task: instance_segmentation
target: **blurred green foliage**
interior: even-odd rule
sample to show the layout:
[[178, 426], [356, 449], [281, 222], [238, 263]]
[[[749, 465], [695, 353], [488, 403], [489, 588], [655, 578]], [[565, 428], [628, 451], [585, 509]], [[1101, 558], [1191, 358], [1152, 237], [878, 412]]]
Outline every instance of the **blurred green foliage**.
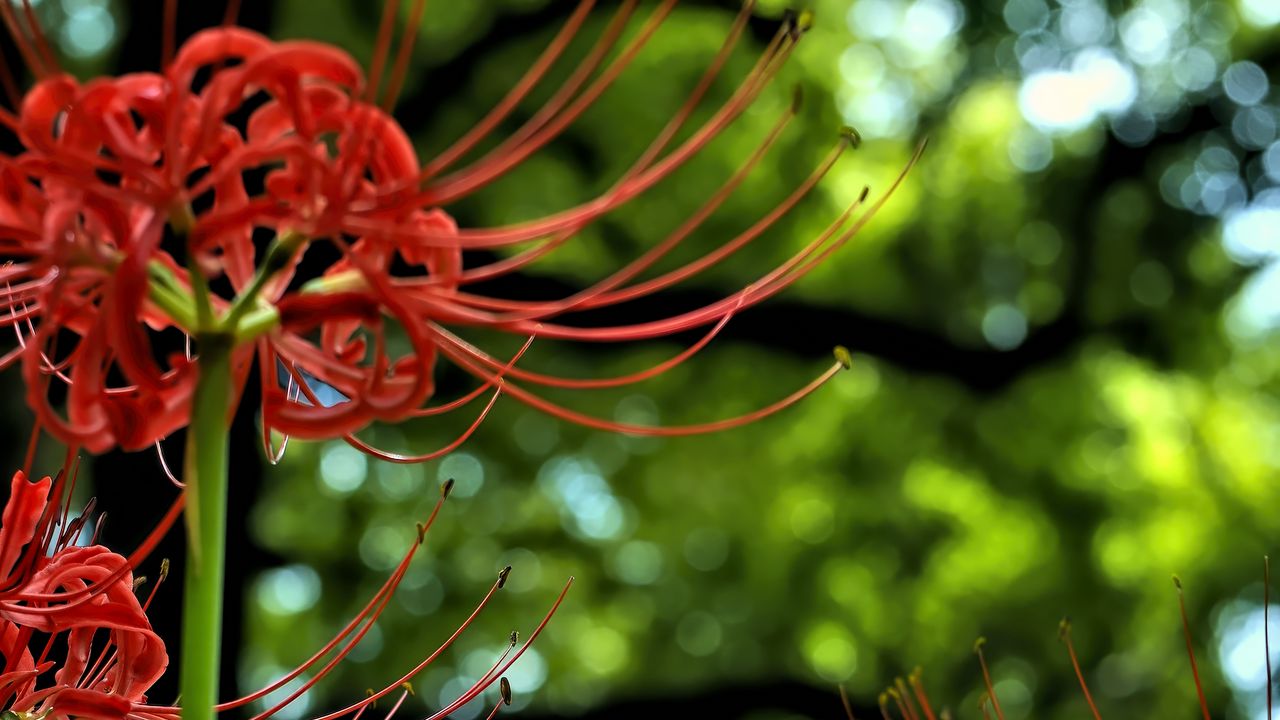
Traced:
[[[510, 583], [468, 633], [417, 681], [420, 706], [434, 707], [488, 667], [513, 627], [528, 633], [567, 576], [578, 577], [568, 602], [512, 678], [517, 705], [570, 713], [629, 696], [676, 694], [735, 681], [784, 676], [825, 687], [845, 682], [862, 703], [919, 664], [933, 695], [974, 718], [981, 687], [970, 643], [984, 634], [1007, 717], [1079, 718], [1087, 714], [1055, 627], [1069, 613], [1087, 675], [1106, 717], [1190, 717], [1194, 701], [1169, 573], [1183, 576], [1211, 704], [1234, 718], [1256, 717], [1265, 685], [1259, 631], [1261, 560], [1276, 534], [1279, 356], [1269, 262], [1280, 250], [1276, 8], [1265, 1], [1144, 0], [1126, 5], [1083, 0], [812, 0], [818, 20], [773, 88], [699, 159], [535, 267], [535, 274], [575, 288], [604, 276], [677, 227], [751, 153], [801, 85], [807, 102], [780, 145], [665, 270], [740, 232], [805, 178], [849, 122], [868, 140], [763, 239], [691, 283], [706, 293], [732, 291], [776, 265], [818, 233], [868, 183], [875, 194], [897, 174], [920, 136], [932, 139], [924, 161], [859, 239], [787, 295], [787, 311], [827, 318], [818, 337], [789, 337], [786, 323], [763, 332], [778, 341], [724, 340], [666, 376], [626, 393], [552, 394], [575, 409], [609, 418], [677, 424], [724, 417], [769, 403], [819, 373], [829, 358], [797, 349], [841, 341], [855, 350], [854, 368], [795, 409], [750, 427], [708, 437], [660, 440], [598, 434], [548, 418], [505, 398], [463, 450], [423, 468], [377, 464], [341, 443], [292, 444], [250, 517], [256, 541], [289, 561], [252, 581], [243, 682], [255, 685], [298, 663], [362, 606], [402, 555], [448, 476], [459, 484], [402, 589], [348, 665], [318, 692], [315, 708], [389, 681], [444, 641], [507, 562], [515, 566]], [[467, 227], [515, 222], [582, 203], [611, 185], [681, 103], [733, 21], [732, 2], [679, 8], [626, 75], [558, 142], [451, 212]], [[572, 5], [541, 0], [470, 0], [427, 11], [401, 110], [425, 158], [467, 130], [527, 68]], [[277, 7], [275, 36], [324, 39], [367, 59], [377, 26], [376, 2], [285, 0]], [[537, 341], [522, 366], [585, 378], [634, 370], [679, 351], [661, 344], [605, 352]], [[453, 416], [370, 431], [369, 437], [392, 449], [423, 450], [446, 444], [471, 421]], [[598, 9], [563, 63], [524, 105], [532, 113], [607, 23], [609, 7]], [[763, 44], [757, 35], [736, 52], [712, 95], [725, 99]], [[477, 336], [500, 357], [516, 350], [507, 339]], [[444, 371], [442, 396], [462, 392], [459, 375]], [[777, 18], [787, 2], [766, 0], [757, 14]]]

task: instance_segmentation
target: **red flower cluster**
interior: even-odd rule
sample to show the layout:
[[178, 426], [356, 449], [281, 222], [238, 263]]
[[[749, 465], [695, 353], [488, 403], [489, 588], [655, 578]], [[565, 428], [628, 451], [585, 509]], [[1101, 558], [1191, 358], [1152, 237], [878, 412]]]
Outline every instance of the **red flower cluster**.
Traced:
[[[152, 631], [146, 612], [161, 582], [154, 584], [144, 603], [134, 594], [143, 581], [131, 573], [172, 525], [182, 505], [177, 503], [129, 559], [98, 545], [79, 546], [86, 515], [69, 520], [63, 499], [71, 494], [66, 473], [32, 483], [21, 470], [13, 477], [0, 531], [0, 650], [5, 663], [0, 673], [0, 706], [22, 718], [87, 718], [105, 720], [179, 718], [180, 707], [148, 704], [146, 692], [165, 671], [169, 660], [163, 640]], [[286, 707], [328, 676], [364, 638], [390, 601], [435, 520], [452, 485], [448, 484], [395, 570], [362, 609], [340, 632], [300, 666], [260, 690], [217, 706], [220, 712], [238, 708], [288, 690], [285, 696], [254, 717], [264, 720]], [[389, 718], [411, 693], [408, 683], [452, 645], [501, 589], [511, 571], [505, 568], [464, 623], [425, 659], [380, 690], [323, 717], [327, 720], [364, 712], [384, 697], [397, 695]], [[503, 676], [542, 632], [570, 589], [567, 583], [545, 616], [521, 645], [513, 632], [509, 647], [497, 658], [492, 668], [432, 718], [442, 718], [477, 698], [492, 685], [501, 685], [501, 699], [510, 702], [510, 691]], [[162, 564], [160, 582], [168, 575], [167, 562]], [[297, 679], [309, 672], [304, 683]]]
[[[99, 78], [83, 84], [60, 72], [31, 12], [20, 14], [5, 2], [0, 12], [36, 81], [12, 113], [0, 111], [0, 123], [17, 137], [24, 150], [0, 161], [0, 253], [11, 260], [2, 270], [4, 322], [17, 332], [21, 346], [0, 359], [0, 366], [22, 362], [30, 401], [43, 424], [63, 440], [95, 450], [146, 447], [187, 423], [195, 373], [190, 351], [157, 360], [156, 339], [174, 328], [197, 338], [195, 350], [217, 330], [235, 344], [236, 387], [242, 387], [256, 353], [262, 388], [264, 429], [304, 437], [339, 437], [375, 453], [352, 434], [371, 422], [449, 412], [493, 389], [572, 422], [638, 434], [687, 434], [729, 427], [773, 413], [812, 391], [849, 361], [846, 354], [816, 381], [773, 405], [739, 418], [679, 428], [639, 427], [586, 416], [547, 400], [527, 387], [604, 388], [639, 382], [679, 364], [705, 346], [733, 315], [795, 283], [850, 239], [889, 195], [855, 217], [866, 193], [793, 258], [722, 300], [689, 312], [638, 324], [582, 327], [560, 318], [649, 296], [699, 274], [758, 238], [810, 191], [857, 136], [850, 130], [804, 183], [743, 233], [675, 271], [639, 279], [705, 222], [759, 162], [795, 112], [789, 108], [740, 169], [686, 222], [636, 260], [570, 297], [552, 301], [509, 300], [474, 293], [471, 285], [518, 271], [566, 244], [584, 227], [649, 189], [698, 153], [752, 104], [791, 54], [808, 20], [787, 20], [737, 90], [681, 143], [675, 143], [733, 50], [750, 14], [749, 1], [690, 97], [632, 166], [600, 197], [548, 217], [496, 228], [458, 228], [443, 208], [491, 183], [555, 139], [612, 85], [672, 11], [675, 0], [660, 2], [627, 43], [611, 55], [636, 11], [636, 0], [624, 1], [583, 61], [536, 114], [498, 146], [460, 169], [451, 169], [497, 128], [558, 60], [591, 10], [594, 0], [582, 0], [554, 40], [494, 110], [441, 155], [422, 165], [405, 133], [388, 113], [403, 82], [423, 2], [415, 2], [393, 61], [390, 54], [397, 2], [386, 2], [369, 78], [342, 50], [315, 42], [275, 42], [229, 23], [186, 41], [160, 73]], [[527, 371], [483, 351], [455, 334], [455, 327], [484, 327], [532, 338], [614, 342], [659, 338], [701, 327], [710, 329], [693, 347], [647, 370], [613, 378], [573, 379]], [[427, 408], [438, 356], [476, 376], [481, 387], [454, 402]], [[336, 248], [340, 260], [302, 278], [303, 257], [321, 243]], [[517, 247], [524, 249], [476, 264], [463, 257]], [[67, 385], [65, 412], [54, 406], [53, 380]], [[377, 89], [389, 67], [387, 89], [379, 103]]]
[[[153, 632], [145, 613], [147, 603], [139, 603], [129, 560], [98, 545], [76, 546], [84, 525], [82, 518], [66, 523], [60, 504], [66, 485], [66, 475], [31, 483], [21, 470], [13, 477], [0, 531], [0, 571], [4, 589], [0, 593], [0, 650], [5, 662], [0, 677], [0, 705], [23, 718], [125, 718], [137, 704], [145, 704], [147, 691], [169, 664], [163, 641]], [[53, 652], [60, 653], [60, 667], [50, 659]]]

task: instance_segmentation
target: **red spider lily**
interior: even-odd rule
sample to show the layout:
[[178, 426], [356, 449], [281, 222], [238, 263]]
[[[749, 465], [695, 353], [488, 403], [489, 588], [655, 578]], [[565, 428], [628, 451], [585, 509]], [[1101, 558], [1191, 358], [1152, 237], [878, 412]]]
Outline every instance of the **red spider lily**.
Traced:
[[[127, 559], [100, 546], [77, 546], [86, 514], [69, 521], [59, 499], [69, 493], [66, 474], [32, 483], [21, 470], [14, 477], [0, 532], [0, 574], [5, 578], [0, 596], [0, 652], [6, 661], [0, 675], [0, 706], [26, 718], [178, 718], [179, 707], [149, 704], [145, 694], [169, 664], [164, 642], [152, 631], [146, 612], [160, 583], [155, 583], [144, 603], [134, 594], [138, 584], [131, 572], [172, 524], [177, 512], [169, 513], [139, 550]], [[242, 707], [279, 693], [287, 695], [254, 717], [266, 719], [292, 703], [331, 673], [365, 637], [388, 604], [435, 520], [452, 485], [448, 483], [397, 567], [356, 616], [308, 660], [273, 683], [240, 698], [219, 705], [220, 712]], [[359, 717], [383, 697], [396, 696], [388, 718], [403, 704], [411, 690], [408, 683], [449, 648], [503, 587], [512, 568], [505, 568], [468, 617], [434, 652], [385, 687], [323, 718]], [[572, 582], [570, 578], [545, 616], [521, 645], [515, 632], [506, 650], [474, 684], [432, 717], [442, 718], [480, 696], [487, 688], [500, 683], [504, 701], [511, 702], [503, 674], [530, 648], [560, 606]], [[66, 647], [61, 666], [47, 658], [60, 643]], [[169, 572], [167, 562], [162, 565], [161, 583]]]
[[[68, 523], [59, 502], [65, 488], [65, 475], [32, 483], [21, 470], [13, 478], [0, 529], [0, 573], [5, 578], [0, 597], [0, 652], [5, 660], [0, 676], [0, 705], [22, 718], [124, 718], [135, 704], [146, 703], [146, 691], [162, 675], [169, 661], [164, 644], [152, 630], [145, 612], [147, 603], [139, 602], [129, 560], [100, 546], [75, 546], [85, 523], [79, 518]], [[49, 660], [50, 652], [63, 647], [61, 664]]]
[[[472, 292], [473, 284], [519, 271], [568, 243], [584, 227], [647, 191], [695, 156], [743, 113], [772, 81], [802, 36], [807, 18], [788, 19], [731, 97], [676, 143], [737, 44], [752, 11], [748, 1], [689, 98], [630, 167], [600, 197], [549, 216], [503, 227], [459, 228], [443, 208], [495, 181], [559, 136], [624, 73], [677, 4], [662, 0], [621, 48], [617, 48], [638, 2], [624, 0], [584, 59], [538, 112], [496, 148], [455, 169], [543, 79], [582, 26], [595, 0], [581, 0], [553, 41], [496, 107], [444, 153], [423, 163], [389, 111], [402, 86], [424, 2], [415, 2], [392, 60], [396, 2], [386, 1], [369, 74], [341, 50], [315, 42], [276, 42], [233, 25], [234, 2], [224, 26], [199, 33], [175, 51], [170, 22], [163, 73], [101, 78], [82, 84], [59, 72], [31, 12], [0, 11], [36, 83], [0, 121], [20, 139], [24, 151], [0, 162], [6, 191], [0, 199], [0, 241], [13, 263], [4, 269], [4, 303], [21, 345], [0, 363], [22, 362], [38, 417], [60, 438], [92, 449], [145, 447], [186, 423], [194, 374], [189, 354], [155, 360], [155, 332], [172, 326], [195, 337], [223, 332], [239, 345], [233, 362], [241, 388], [255, 352], [262, 384], [264, 442], [271, 431], [311, 438], [344, 437], [356, 447], [399, 462], [435, 458], [464, 441], [492, 406], [492, 400], [462, 437], [436, 452], [410, 457], [375, 451], [353, 434], [370, 423], [449, 412], [493, 390], [572, 422], [623, 432], [664, 436], [730, 428], [773, 413], [809, 394], [849, 362], [845, 353], [814, 381], [776, 403], [740, 417], [684, 427], [635, 426], [591, 417], [551, 402], [530, 387], [607, 388], [642, 382], [683, 362], [705, 346], [734, 315], [797, 282], [856, 235], [889, 195], [864, 208], [865, 192], [821, 234], [779, 267], [707, 307], [643, 323], [586, 328], [572, 323], [572, 315], [647, 297], [705, 271], [761, 236], [810, 191], [858, 136], [846, 131], [809, 178], [743, 232], [690, 263], [661, 275], [639, 279], [700, 227], [760, 162], [796, 111], [788, 108], [757, 148], [693, 216], [642, 256], [572, 296], [549, 302], [499, 298]], [[573, 379], [524, 370], [465, 341], [454, 330], [476, 326], [533, 337], [589, 342], [641, 341], [706, 327], [706, 335], [683, 353], [645, 370], [611, 378]], [[437, 357], [448, 360], [480, 380], [480, 388], [452, 402], [428, 407]], [[337, 249], [340, 261], [301, 277], [302, 257], [319, 242]], [[65, 416], [49, 402], [49, 385], [54, 378], [69, 385]], [[476, 265], [463, 258], [508, 248], [520, 252]], [[181, 238], [187, 262], [179, 262], [165, 233]], [[254, 231], [269, 231], [275, 238], [267, 249], [255, 247]], [[408, 349], [396, 354], [388, 345], [395, 333]], [[210, 282], [231, 291], [207, 294]]]

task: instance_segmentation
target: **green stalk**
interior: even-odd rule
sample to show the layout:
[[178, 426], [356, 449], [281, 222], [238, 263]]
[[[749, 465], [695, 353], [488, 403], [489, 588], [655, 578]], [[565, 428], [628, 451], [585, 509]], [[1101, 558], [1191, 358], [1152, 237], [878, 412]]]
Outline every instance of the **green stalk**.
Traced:
[[187, 499], [188, 544], [180, 668], [182, 716], [184, 720], [213, 720], [218, 690], [225, 559], [228, 473], [229, 403], [233, 393], [231, 374], [232, 339], [225, 332], [204, 332], [197, 337], [199, 375], [193, 398], [192, 413], [187, 438], [185, 475]]

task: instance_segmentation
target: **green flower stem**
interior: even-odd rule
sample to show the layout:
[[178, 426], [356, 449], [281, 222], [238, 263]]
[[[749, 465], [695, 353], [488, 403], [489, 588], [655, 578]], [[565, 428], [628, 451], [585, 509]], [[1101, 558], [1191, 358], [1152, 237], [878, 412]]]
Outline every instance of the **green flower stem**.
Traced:
[[169, 269], [157, 261], [149, 264], [149, 298], [169, 318], [196, 339], [198, 375], [188, 429], [184, 471], [188, 540], [180, 665], [181, 701], [183, 720], [214, 720], [218, 692], [225, 574], [230, 402], [234, 394], [231, 363], [233, 348], [272, 330], [280, 320], [275, 307], [259, 305], [258, 298], [269, 279], [287, 267], [306, 239], [298, 233], [286, 233], [273, 242], [252, 284], [234, 300], [226, 314], [216, 318], [207, 283], [193, 259], [190, 269], [190, 290], [183, 286]]
[[188, 264], [188, 274], [191, 285], [197, 323], [197, 327], [201, 330], [213, 327], [214, 317], [212, 302], [207, 281], [198, 265], [195, 253], [189, 251]]
[[160, 263], [152, 261], [147, 269], [150, 275], [149, 290], [149, 299], [158, 307], [175, 323], [185, 330], [190, 331], [195, 328], [197, 321], [193, 307], [193, 298], [180, 284], [169, 269]]
[[227, 333], [205, 333], [197, 334], [198, 376], [187, 437], [185, 476], [187, 499], [188, 544], [180, 666], [182, 716], [184, 720], [212, 720], [218, 692], [225, 561], [228, 473], [229, 404], [233, 394], [231, 371], [232, 339]]
[[235, 343], [238, 345], [253, 341], [273, 330], [280, 322], [280, 313], [274, 306], [265, 305], [245, 314], [230, 331], [234, 333]]
[[307, 242], [304, 235], [289, 230], [272, 241], [258, 270], [250, 286], [237, 296], [223, 321], [227, 327], [234, 329], [244, 315], [255, 307], [260, 293], [270, 279], [286, 268], [298, 251]]

